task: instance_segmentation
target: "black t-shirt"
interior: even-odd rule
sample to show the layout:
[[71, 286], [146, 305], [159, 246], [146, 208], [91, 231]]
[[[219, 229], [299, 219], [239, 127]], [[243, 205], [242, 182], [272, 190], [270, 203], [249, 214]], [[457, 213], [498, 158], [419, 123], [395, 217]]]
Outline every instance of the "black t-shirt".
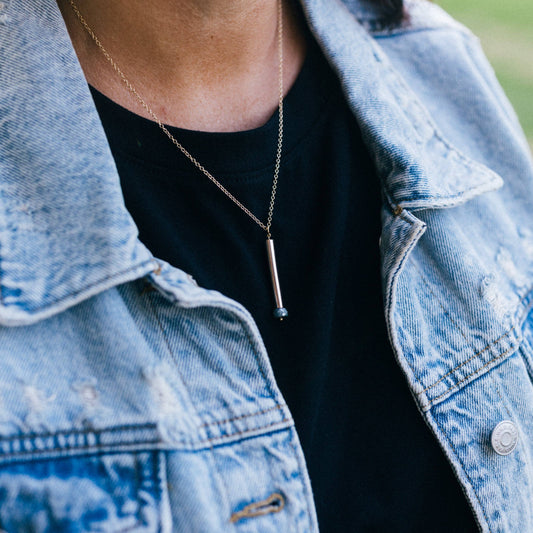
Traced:
[[[126, 205], [140, 229], [140, 238], [156, 256], [192, 274], [200, 285], [223, 293], [244, 304], [255, 318], [267, 348], [276, 379], [293, 415], [306, 458], [322, 532], [477, 532], [472, 514], [451, 469], [417, 409], [389, 345], [383, 313], [378, 244], [380, 229], [380, 196], [378, 178], [356, 122], [346, 104], [337, 80], [315, 44], [310, 43], [304, 67], [284, 102], [285, 120], [284, 148], [272, 229], [284, 304], [290, 315], [281, 323], [272, 316], [274, 302], [265, 249], [265, 233], [207, 179], [169, 141], [156, 124], [131, 113], [92, 90], [120, 174]], [[208, 133], [169, 128], [178, 140], [257, 217], [264, 221], [268, 211], [277, 139], [277, 112], [265, 125], [254, 130], [234, 133]]]

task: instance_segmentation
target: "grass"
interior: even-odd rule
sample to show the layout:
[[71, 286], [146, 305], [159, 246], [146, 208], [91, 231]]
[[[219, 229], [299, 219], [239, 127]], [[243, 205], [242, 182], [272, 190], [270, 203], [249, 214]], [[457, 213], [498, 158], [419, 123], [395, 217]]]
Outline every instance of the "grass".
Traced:
[[487, 55], [495, 70], [500, 82], [516, 110], [527, 137], [533, 149], [533, 3], [528, 0], [435, 0], [448, 12], [471, 29], [479, 37]]

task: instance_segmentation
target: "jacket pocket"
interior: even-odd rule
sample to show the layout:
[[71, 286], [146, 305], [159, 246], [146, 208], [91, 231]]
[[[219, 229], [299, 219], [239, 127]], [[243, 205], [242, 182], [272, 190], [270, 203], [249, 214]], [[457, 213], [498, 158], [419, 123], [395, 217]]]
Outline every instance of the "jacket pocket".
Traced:
[[0, 529], [7, 533], [112, 532], [159, 532], [170, 531], [164, 523], [163, 517], [168, 515], [167, 509], [165, 459], [164, 452], [156, 450], [96, 452], [80, 455], [39, 459], [26, 457], [0, 466]]

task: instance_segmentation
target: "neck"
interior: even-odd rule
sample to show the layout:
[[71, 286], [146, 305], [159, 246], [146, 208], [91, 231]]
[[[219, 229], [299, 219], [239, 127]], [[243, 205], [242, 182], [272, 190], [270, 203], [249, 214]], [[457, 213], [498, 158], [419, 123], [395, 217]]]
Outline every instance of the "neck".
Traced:
[[[78, 8], [103, 45], [139, 93], [163, 122], [185, 128], [209, 131], [233, 131], [257, 127], [267, 121], [278, 106], [278, 0], [158, 0], [150, 3], [149, 9], [142, 0], [77, 0]], [[150, 116], [131, 95], [76, 17], [67, 0], [59, 0], [60, 6], [81, 64], [89, 83], [124, 107], [144, 116]], [[285, 91], [290, 88], [300, 69], [305, 51], [301, 31], [291, 10], [286, 4], [283, 11], [284, 39], [284, 65]]]

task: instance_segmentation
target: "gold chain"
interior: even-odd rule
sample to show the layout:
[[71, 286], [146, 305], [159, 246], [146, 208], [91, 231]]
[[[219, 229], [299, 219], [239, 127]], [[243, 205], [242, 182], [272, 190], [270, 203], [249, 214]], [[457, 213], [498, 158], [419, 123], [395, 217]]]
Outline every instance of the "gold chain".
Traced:
[[279, 64], [279, 98], [278, 109], [279, 117], [277, 149], [272, 187], [267, 220], [266, 224], [262, 222], [217, 180], [170, 132], [124, 74], [118, 65], [104, 47], [77, 7], [73, 0], [69, 0], [70, 5], [81, 24], [118, 75], [128, 90], [132, 94], [170, 140], [190, 161], [234, 203], [267, 233], [267, 238], [271, 239], [271, 229], [281, 161], [283, 138], [283, 29], [282, 0], [278, 0], [278, 42]]

